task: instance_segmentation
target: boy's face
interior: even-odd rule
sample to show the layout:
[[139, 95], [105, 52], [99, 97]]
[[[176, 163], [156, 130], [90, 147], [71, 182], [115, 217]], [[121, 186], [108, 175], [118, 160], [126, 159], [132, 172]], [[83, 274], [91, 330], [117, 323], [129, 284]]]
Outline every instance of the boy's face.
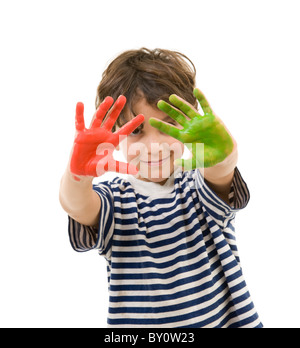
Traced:
[[[171, 124], [179, 128], [183, 128], [180, 125], [159, 109], [148, 104], [145, 98], [140, 98], [134, 105], [134, 115], [143, 114], [145, 117], [145, 122], [139, 127], [123, 141], [120, 143], [120, 147], [128, 163], [131, 163], [137, 166], [139, 172], [136, 177], [141, 180], [155, 182], [163, 185], [174, 171], [174, 161], [179, 158], [181, 158], [184, 150], [184, 145], [179, 141], [166, 134], [161, 132], [149, 124], [149, 118], [156, 118], [161, 121]], [[130, 120], [132, 117], [127, 109], [125, 113], [126, 120]]]

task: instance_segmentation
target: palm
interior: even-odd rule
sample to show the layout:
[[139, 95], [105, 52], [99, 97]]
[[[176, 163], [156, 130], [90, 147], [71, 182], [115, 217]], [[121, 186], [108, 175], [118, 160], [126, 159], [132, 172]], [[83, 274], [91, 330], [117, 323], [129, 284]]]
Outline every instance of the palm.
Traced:
[[192, 158], [188, 160], [177, 160], [177, 164], [189, 169], [194, 169], [202, 167], [211, 167], [221, 162], [232, 152], [234, 145], [233, 141], [222, 122], [213, 113], [207, 101], [202, 93], [198, 89], [194, 89], [194, 93], [198, 100], [204, 112], [204, 116], [200, 115], [192, 106], [180, 98], [174, 95], [170, 96], [170, 102], [178, 108], [175, 108], [162, 100], [158, 104], [159, 108], [166, 113], [183, 127], [182, 129], [177, 128], [154, 119], [150, 119], [150, 124], [154, 127], [184, 143], [190, 150], [192, 154]]
[[116, 132], [112, 134], [111, 130], [126, 102], [126, 98], [122, 96], [115, 103], [102, 125], [102, 122], [107, 113], [114, 102], [112, 98], [108, 97], [105, 100], [100, 106], [96, 113], [95, 117], [90, 128], [86, 129], [84, 122], [84, 107], [82, 103], [77, 103], [76, 114], [76, 134], [70, 166], [71, 172], [76, 175], [97, 177], [108, 171], [114, 171], [124, 173], [136, 174], [137, 169], [130, 164], [115, 161], [113, 157], [113, 152], [119, 143], [122, 136], [126, 136], [133, 132], [144, 120], [143, 116], [139, 115], [131, 121], [126, 124]]

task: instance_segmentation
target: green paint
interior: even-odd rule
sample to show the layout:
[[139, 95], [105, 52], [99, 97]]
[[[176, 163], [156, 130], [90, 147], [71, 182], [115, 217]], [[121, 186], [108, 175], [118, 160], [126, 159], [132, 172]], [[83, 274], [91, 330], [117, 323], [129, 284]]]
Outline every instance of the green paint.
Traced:
[[[155, 119], [149, 119], [150, 125], [182, 142], [190, 149], [193, 156], [192, 159], [186, 160], [177, 159], [176, 164], [189, 169], [195, 169], [201, 166], [207, 167], [211, 167], [221, 162], [232, 152], [234, 145], [232, 139], [221, 122], [214, 114], [206, 99], [200, 90], [196, 88], [194, 94], [203, 109], [204, 116], [200, 115], [190, 104], [180, 99], [175, 95], [171, 95], [169, 99], [171, 104], [161, 101], [158, 102], [158, 108], [167, 114], [184, 128], [182, 129], [169, 125], [163, 123]], [[197, 157], [196, 144], [204, 144], [204, 159]]]

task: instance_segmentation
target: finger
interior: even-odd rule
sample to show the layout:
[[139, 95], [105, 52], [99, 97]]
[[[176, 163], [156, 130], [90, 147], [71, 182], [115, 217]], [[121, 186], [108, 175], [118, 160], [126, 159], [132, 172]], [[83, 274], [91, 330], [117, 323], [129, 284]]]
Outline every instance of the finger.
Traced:
[[184, 115], [182, 115], [179, 111], [174, 108], [169, 104], [162, 100], [160, 101], [159, 101], [157, 105], [159, 109], [168, 115], [179, 124], [184, 127], [187, 123], [187, 120]]
[[116, 121], [120, 114], [126, 103], [126, 97], [121, 95], [117, 100], [113, 106], [102, 127], [108, 131], [111, 131]]
[[127, 123], [116, 132], [115, 131], [115, 135], [120, 136], [127, 136], [131, 134], [135, 129], [143, 123], [145, 118], [142, 114], [138, 115], [130, 121]]
[[105, 116], [111, 107], [113, 105], [114, 101], [112, 97], [106, 97], [105, 99], [100, 105], [95, 114], [95, 117], [92, 123], [91, 128], [95, 128], [100, 127]]
[[195, 116], [199, 116], [199, 112], [190, 104], [181, 98], [176, 95], [171, 95], [169, 98], [170, 102], [178, 108], [186, 115], [190, 118], [194, 118]]
[[158, 121], [160, 120], [154, 118], [150, 118], [149, 122], [151, 126], [166, 134], [171, 136], [176, 139], [181, 141], [180, 133], [181, 131], [177, 128], [161, 121]]
[[76, 128], [77, 131], [81, 131], [85, 129], [84, 114], [84, 104], [80, 102], [78, 102], [76, 106], [75, 124]]
[[205, 114], [209, 113], [213, 113], [213, 112], [207, 100], [202, 92], [197, 88], [195, 88], [193, 92], [194, 96], [196, 97], [200, 104], [202, 109]]

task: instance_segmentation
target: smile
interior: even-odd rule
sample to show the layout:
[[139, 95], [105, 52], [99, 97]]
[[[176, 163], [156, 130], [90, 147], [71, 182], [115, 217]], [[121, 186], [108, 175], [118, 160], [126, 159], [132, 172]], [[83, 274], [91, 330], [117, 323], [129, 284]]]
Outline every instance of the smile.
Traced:
[[170, 157], [170, 156], [166, 158], [158, 161], [142, 161], [142, 160], [139, 162], [143, 163], [147, 164], [147, 165], [152, 167], [155, 166], [160, 166], [167, 161]]

